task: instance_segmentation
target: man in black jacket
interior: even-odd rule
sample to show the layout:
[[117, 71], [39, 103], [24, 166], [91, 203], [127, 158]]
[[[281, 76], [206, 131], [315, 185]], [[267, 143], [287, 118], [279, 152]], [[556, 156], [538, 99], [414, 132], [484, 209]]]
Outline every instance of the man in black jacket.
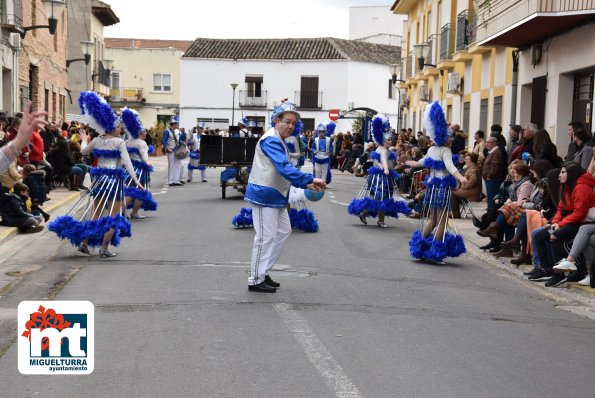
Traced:
[[25, 196], [28, 195], [28, 187], [21, 183], [17, 183], [14, 187], [15, 193], [9, 192], [3, 187], [3, 191], [0, 195], [0, 213], [2, 217], [2, 225], [18, 228], [20, 232], [27, 233], [39, 232], [39, 231], [43, 230], [42, 220], [43, 220], [41, 216], [36, 216], [26, 211], [26, 205], [19, 195], [20, 194]]

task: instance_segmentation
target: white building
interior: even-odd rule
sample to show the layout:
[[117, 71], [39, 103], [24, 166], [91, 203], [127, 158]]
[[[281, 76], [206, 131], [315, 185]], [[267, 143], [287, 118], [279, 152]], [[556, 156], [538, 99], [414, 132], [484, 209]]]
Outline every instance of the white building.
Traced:
[[403, 27], [404, 23], [408, 18], [404, 15], [395, 14], [390, 11], [389, 6], [357, 6], [349, 8], [349, 40], [360, 40], [372, 43], [397, 46], [401, 45], [403, 33]]
[[[244, 117], [255, 121], [264, 128], [268, 127], [272, 109], [285, 97], [297, 105], [304, 121], [305, 129], [313, 129], [317, 123], [329, 121], [328, 112], [333, 109], [348, 110], [359, 107], [365, 107], [390, 115], [396, 128], [398, 104], [387, 66], [400, 58], [400, 47], [329, 38], [304, 39], [197, 39], [181, 59], [180, 126], [189, 128], [203, 121], [211, 128], [226, 128]], [[351, 130], [351, 120], [339, 119], [337, 132]], [[233, 90], [230, 84], [238, 84], [237, 89]]]

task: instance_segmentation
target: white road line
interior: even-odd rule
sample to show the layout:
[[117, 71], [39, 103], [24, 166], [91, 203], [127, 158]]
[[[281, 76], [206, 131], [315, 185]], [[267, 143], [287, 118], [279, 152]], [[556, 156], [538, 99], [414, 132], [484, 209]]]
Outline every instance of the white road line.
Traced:
[[286, 303], [272, 304], [276, 311], [294, 337], [301, 345], [307, 357], [320, 374], [329, 387], [334, 393], [336, 397], [345, 398], [357, 398], [362, 396], [355, 385], [343, 371], [343, 369], [310, 328], [307, 322], [297, 311], [293, 310], [291, 305]]

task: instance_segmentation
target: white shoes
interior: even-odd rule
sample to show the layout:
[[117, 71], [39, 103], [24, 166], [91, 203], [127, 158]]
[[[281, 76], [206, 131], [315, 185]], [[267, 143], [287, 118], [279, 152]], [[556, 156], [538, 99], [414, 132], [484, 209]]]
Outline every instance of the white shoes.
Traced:
[[131, 218], [134, 219], [144, 219], [147, 217], [143, 215], [136, 213], [138, 214], [131, 215]]
[[565, 259], [559, 261], [556, 265], [554, 265], [553, 269], [559, 271], [573, 271], [577, 270], [576, 264]]
[[584, 286], [590, 286], [590, 275], [587, 275], [585, 278], [578, 282], [579, 285]]

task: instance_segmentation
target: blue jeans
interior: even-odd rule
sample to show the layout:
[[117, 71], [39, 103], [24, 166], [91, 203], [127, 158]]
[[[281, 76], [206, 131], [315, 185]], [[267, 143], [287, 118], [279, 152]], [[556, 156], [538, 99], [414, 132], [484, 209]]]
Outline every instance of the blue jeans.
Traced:
[[487, 197], [487, 208], [490, 209], [495, 207], [494, 200], [495, 196], [497, 195], [499, 191], [500, 183], [499, 181], [493, 180], [489, 179], [491, 180], [485, 180], [486, 185]]

